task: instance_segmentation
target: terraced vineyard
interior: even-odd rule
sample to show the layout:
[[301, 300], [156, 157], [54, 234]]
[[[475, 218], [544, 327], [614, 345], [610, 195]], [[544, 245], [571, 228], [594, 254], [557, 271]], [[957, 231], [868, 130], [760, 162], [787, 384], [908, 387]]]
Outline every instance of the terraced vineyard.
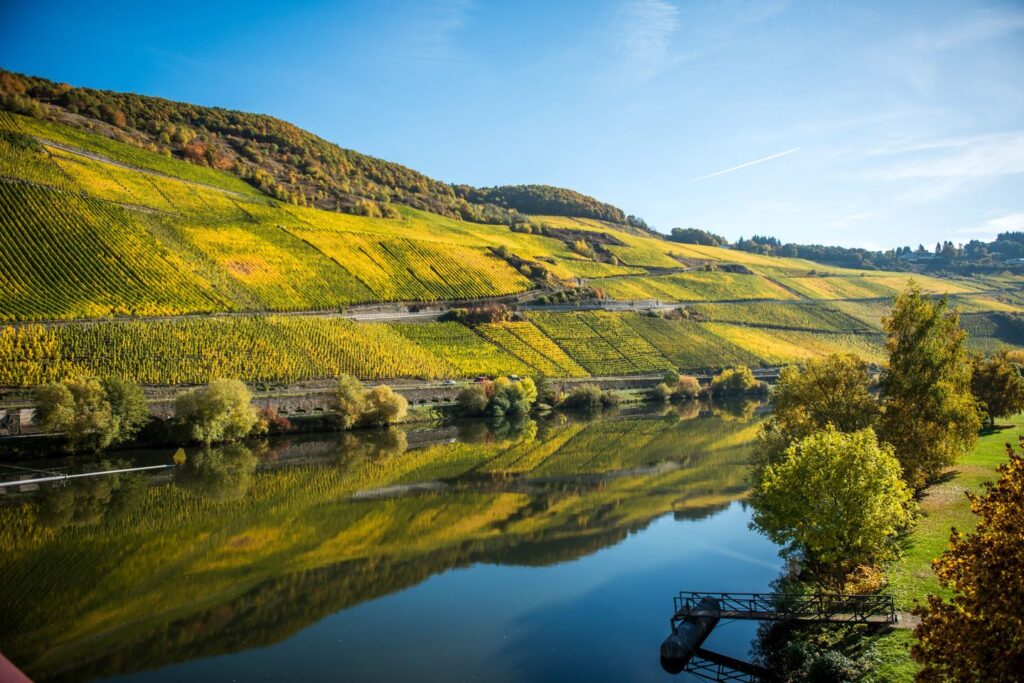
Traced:
[[713, 333], [756, 356], [766, 365], [780, 365], [797, 362], [833, 353], [855, 353], [870, 362], [881, 364], [884, 360], [884, 338], [880, 335], [835, 334], [746, 327], [711, 323], [706, 326]]
[[603, 376], [654, 372], [668, 368], [671, 364], [645, 339], [634, 333], [619, 314], [598, 312], [561, 314], [543, 313], [530, 313], [530, 320], [534, 323], [592, 375]]
[[[0, 176], [67, 190], [73, 186], [73, 182], [53, 161], [46, 149], [33, 138], [15, 132], [5, 131], [0, 128]], [[5, 113], [0, 112], [0, 121]]]
[[113, 314], [151, 315], [216, 310], [229, 306], [207, 284], [190, 276], [188, 266], [175, 254], [154, 248], [151, 237], [130, 213], [110, 204], [70, 193], [32, 186], [0, 182], [0, 283], [4, 296], [0, 297], [0, 320], [91, 317]]
[[482, 325], [477, 329], [480, 334], [518, 358], [541, 375], [551, 377], [584, 377], [588, 373], [579, 365], [561, 348], [530, 322], [508, 322]]
[[744, 304], [702, 304], [695, 307], [698, 313], [712, 321], [757, 326], [763, 326], [801, 330], [839, 332], [872, 332], [877, 330], [876, 325], [871, 325], [830, 305], [806, 303], [799, 305], [768, 303], [746, 303]]
[[674, 321], [648, 316], [631, 315], [625, 317], [627, 324], [639, 335], [646, 340], [664, 356], [675, 367], [683, 369], [717, 368], [738, 365], [756, 366], [762, 364], [762, 359], [757, 353], [744, 349], [713, 333], [704, 325], [691, 322]]
[[664, 301], [709, 301], [759, 299], [789, 300], [797, 297], [774, 282], [761, 276], [724, 272], [704, 272], [696, 271], [662, 276], [630, 276], [600, 280], [600, 286], [607, 295], [615, 299], [656, 299]]
[[[0, 357], [12, 360], [0, 366], [0, 385], [34, 384], [83, 371], [104, 375], [116, 375], [138, 382], [152, 384], [202, 383], [221, 377], [287, 382], [304, 379], [337, 377], [341, 372], [367, 378], [459, 376], [459, 372], [437, 355], [412, 342], [386, 325], [360, 324], [335, 318], [292, 316], [270, 316], [163, 321], [101, 323], [50, 328], [32, 327], [0, 335]], [[486, 372], [469, 364], [465, 365], [477, 371]]]
[[[458, 323], [360, 323], [329, 316], [249, 316], [147, 321], [103, 322], [46, 327], [38, 325], [0, 328], [0, 386], [32, 385], [85, 373], [118, 375], [147, 384], [203, 383], [218, 377], [235, 377], [250, 381], [289, 381], [333, 378], [344, 372], [368, 380], [402, 378], [449, 378], [512, 374], [555, 377], [581, 377], [655, 373], [671, 367], [686, 371], [721, 368], [741, 364], [752, 366], [782, 365], [837, 352], [853, 352], [876, 364], [884, 361], [884, 336], [861, 323], [858, 331], [796, 329], [715, 322], [674, 321], [655, 316], [612, 312], [533, 313], [529, 322], [497, 323], [470, 328]], [[1015, 316], [1002, 313], [964, 314], [971, 348], [988, 352], [1024, 346], [1024, 323]]]
[[262, 308], [280, 311], [298, 308], [309, 310], [335, 308], [356, 302], [377, 298], [362, 282], [321, 252], [282, 228], [263, 223], [223, 223], [210, 227], [186, 224], [176, 229], [181, 239], [194, 247], [256, 299]]
[[292, 228], [288, 231], [318, 249], [351, 272], [380, 300], [415, 300], [426, 301], [494, 296], [525, 291], [529, 286], [529, 280], [500, 260], [475, 249], [410, 239], [373, 237], [336, 231]]
[[526, 375], [532, 374], [537, 371], [500, 347], [488, 341], [469, 328], [456, 322], [441, 322], [436, 324], [403, 323], [395, 323], [390, 326], [407, 338], [421, 346], [443, 360], [460, 375], [465, 376], [476, 374], [501, 375], [515, 374]]
[[[278, 202], [227, 173], [173, 159], [62, 124], [0, 112], [0, 323], [118, 317], [135, 318], [218, 312], [327, 311], [367, 302], [461, 300], [518, 294], [539, 285], [520, 264], [546, 268], [557, 288], [580, 277], [612, 299], [698, 302], [696, 320], [676, 321], [630, 313], [527, 313], [529, 321], [464, 327], [455, 323], [368, 325], [332, 317], [282, 316], [106, 322], [50, 328], [0, 328], [0, 385], [30, 385], [79, 373], [118, 374], [137, 381], [160, 384], [204, 382], [220, 376], [279, 381], [333, 377], [343, 372], [369, 379], [517, 374], [573, 377], [661, 372], [665, 368], [693, 369], [788, 363], [839, 350], [854, 350], [877, 362], [885, 300], [904, 286], [907, 274], [848, 270], [813, 263], [655, 239], [598, 220], [548, 216], [534, 217], [544, 232], [468, 222], [400, 206], [389, 219], [335, 213]], [[914, 278], [930, 292], [948, 292], [969, 316], [974, 348], [990, 350], [1024, 344], [1013, 319], [991, 316], [1024, 312], [1024, 298], [1013, 275], [969, 279]], [[579, 239], [601, 246], [601, 261], [584, 257], [572, 244]]]

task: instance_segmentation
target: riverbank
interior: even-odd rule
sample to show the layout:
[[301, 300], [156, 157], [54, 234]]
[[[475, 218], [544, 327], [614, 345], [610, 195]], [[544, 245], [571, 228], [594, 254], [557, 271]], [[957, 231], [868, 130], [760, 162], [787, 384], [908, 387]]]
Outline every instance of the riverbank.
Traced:
[[[1006, 461], [1005, 443], [1016, 444], [1019, 435], [1024, 434], [1024, 414], [998, 421], [996, 429], [983, 432], [975, 448], [956, 466], [950, 469], [944, 479], [928, 489], [921, 502], [922, 515], [906, 542], [903, 556], [885, 571], [889, 589], [895, 597], [897, 610], [905, 614], [929, 594], [948, 596], [950, 592], [940, 586], [931, 568], [931, 561], [940, 555], [947, 546], [951, 527], [964, 531], [973, 530], [978, 518], [972, 514], [966, 492], [981, 492], [985, 482], [995, 480], [997, 466]], [[872, 680], [891, 682], [912, 681], [919, 667], [910, 657], [909, 650], [914, 641], [911, 629], [897, 629], [877, 639], [873, 649], [879, 661]]]

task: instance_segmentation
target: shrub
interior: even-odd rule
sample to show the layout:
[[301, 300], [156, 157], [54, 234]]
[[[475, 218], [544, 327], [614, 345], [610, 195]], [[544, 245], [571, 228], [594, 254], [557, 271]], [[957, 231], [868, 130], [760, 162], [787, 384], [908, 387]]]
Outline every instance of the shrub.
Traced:
[[502, 377], [495, 380], [472, 385], [462, 390], [456, 400], [465, 415], [480, 415], [487, 414], [497, 417], [503, 417], [507, 415], [527, 415], [538, 398], [538, 391], [533, 379], [527, 378], [515, 381]]
[[366, 424], [377, 426], [384, 426], [399, 423], [407, 416], [408, 402], [404, 396], [396, 393], [387, 385], [380, 385], [373, 388], [366, 393], [366, 405], [362, 420]]
[[460, 322], [469, 326], [484, 324], [506, 322], [512, 319], [513, 314], [508, 307], [500, 304], [487, 304], [487, 305], [471, 308], [453, 308], [442, 316], [439, 320]]
[[366, 409], [366, 403], [365, 392], [359, 380], [349, 375], [340, 375], [338, 382], [338, 386], [335, 396], [335, 403], [336, 419], [341, 429], [349, 429], [355, 426], [360, 420]]
[[288, 418], [279, 414], [276, 408], [269, 407], [258, 410], [258, 421], [256, 430], [262, 433], [277, 434], [285, 433], [291, 431], [292, 425]]
[[537, 392], [537, 402], [552, 407], [558, 406], [562, 401], [564, 397], [563, 393], [556, 387], [545, 377], [541, 376], [536, 380], [535, 385]]
[[404, 419], [407, 413], [408, 403], [404, 396], [396, 393], [387, 385], [380, 385], [366, 391], [356, 378], [343, 374], [339, 379], [335, 399], [334, 409], [337, 415], [336, 420], [341, 429], [350, 429], [360, 425], [383, 426], [400, 422]]
[[602, 393], [600, 389], [597, 385], [589, 384], [583, 384], [573, 388], [565, 398], [562, 403], [564, 407], [575, 410], [594, 411], [598, 410], [602, 404]]
[[733, 368], [728, 368], [711, 380], [710, 391], [713, 396], [720, 396], [739, 395], [757, 393], [764, 393], [767, 389], [767, 385], [757, 380], [750, 369], [744, 365]]
[[651, 401], [663, 403], [668, 402], [673, 393], [668, 384], [661, 382], [649, 390], [649, 395]]
[[486, 388], [483, 383], [476, 383], [465, 387], [459, 392], [456, 401], [462, 414], [469, 416], [480, 416], [486, 413], [490, 400]]
[[252, 396], [245, 384], [238, 380], [218, 379], [205, 387], [199, 388], [178, 396], [174, 403], [176, 421], [185, 427], [192, 439], [206, 444], [235, 441], [248, 435], [257, 423], [256, 409], [251, 404]]
[[687, 375], [680, 376], [676, 384], [672, 389], [672, 399], [685, 400], [697, 398], [701, 392], [701, 387], [699, 381], [694, 377]]

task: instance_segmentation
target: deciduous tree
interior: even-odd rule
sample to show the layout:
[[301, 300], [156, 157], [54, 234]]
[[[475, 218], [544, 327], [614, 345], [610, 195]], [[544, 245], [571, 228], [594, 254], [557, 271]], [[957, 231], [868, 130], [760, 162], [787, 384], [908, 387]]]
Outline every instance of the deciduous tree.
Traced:
[[251, 404], [252, 396], [245, 384], [238, 380], [228, 379], [218, 379], [208, 385], [178, 396], [174, 403], [176, 420], [186, 428], [191, 438], [206, 444], [235, 441], [248, 435], [258, 421], [257, 411]]
[[775, 461], [793, 443], [830, 424], [841, 432], [854, 432], [875, 425], [879, 414], [878, 400], [871, 394], [871, 378], [869, 368], [864, 361], [851, 354], [835, 354], [819, 359], [810, 359], [803, 369], [792, 366], [782, 369], [775, 388], [773, 414], [764, 424], [759, 436], [758, 462]]
[[1024, 410], [1024, 379], [1016, 367], [1010, 362], [1004, 353], [988, 357], [977, 355], [972, 359], [972, 367], [971, 390], [990, 425], [994, 426], [995, 418], [1015, 414]]
[[96, 377], [82, 377], [40, 387], [35, 393], [36, 421], [44, 431], [61, 432], [65, 434], [67, 447], [71, 452], [84, 450], [101, 451], [118, 439], [120, 425], [102, 383]]
[[790, 446], [780, 461], [766, 464], [752, 494], [754, 510], [753, 524], [784, 549], [782, 554], [800, 556], [823, 585], [839, 589], [850, 570], [861, 564], [870, 564], [890, 555], [897, 533], [911, 521], [911, 492], [901, 478], [900, 466], [890, 447], [880, 445], [873, 430], [869, 428], [846, 434], [829, 425], [823, 430], [810, 435]]
[[917, 677], [921, 681], [1019, 681], [1024, 667], [1024, 526], [1024, 459], [1007, 444], [1008, 462], [999, 467], [1000, 479], [994, 484], [989, 484], [984, 496], [969, 494], [972, 510], [980, 519], [974, 531], [968, 534], [953, 530], [948, 549], [932, 564], [939, 582], [954, 593], [950, 601], [930, 595], [926, 605], [914, 610], [923, 619], [915, 630], [916, 642], [911, 655], [925, 666]]
[[112, 415], [116, 424], [117, 432], [111, 443], [119, 443], [132, 439], [151, 418], [149, 408], [143, 392], [139, 385], [116, 377], [101, 379], [101, 385], [111, 406]]
[[947, 310], [946, 298], [935, 299], [924, 295], [918, 286], [913, 284], [896, 298], [891, 314], [884, 320], [890, 361], [880, 380], [883, 409], [879, 425], [879, 437], [892, 446], [902, 466], [905, 480], [916, 489], [922, 488], [927, 482], [953, 463], [975, 443], [980, 425], [975, 400], [971, 392], [971, 363], [965, 346], [966, 332], [960, 328], [958, 314]]

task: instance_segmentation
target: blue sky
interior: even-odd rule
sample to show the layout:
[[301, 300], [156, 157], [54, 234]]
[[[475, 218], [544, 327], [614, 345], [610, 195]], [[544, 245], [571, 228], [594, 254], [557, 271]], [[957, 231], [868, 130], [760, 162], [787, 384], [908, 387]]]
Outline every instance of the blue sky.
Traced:
[[536, 182], [572, 187], [637, 214], [664, 231], [676, 226], [702, 227], [733, 238], [759, 233], [791, 241], [878, 247], [991, 238], [1001, 230], [1024, 229], [1024, 3], [740, 1], [627, 0], [564, 2], [457, 0], [381, 0], [364, 2], [5, 3], [0, 12], [0, 66], [82, 86], [122, 90], [276, 115], [347, 147], [408, 165], [443, 180], [481, 185]]

